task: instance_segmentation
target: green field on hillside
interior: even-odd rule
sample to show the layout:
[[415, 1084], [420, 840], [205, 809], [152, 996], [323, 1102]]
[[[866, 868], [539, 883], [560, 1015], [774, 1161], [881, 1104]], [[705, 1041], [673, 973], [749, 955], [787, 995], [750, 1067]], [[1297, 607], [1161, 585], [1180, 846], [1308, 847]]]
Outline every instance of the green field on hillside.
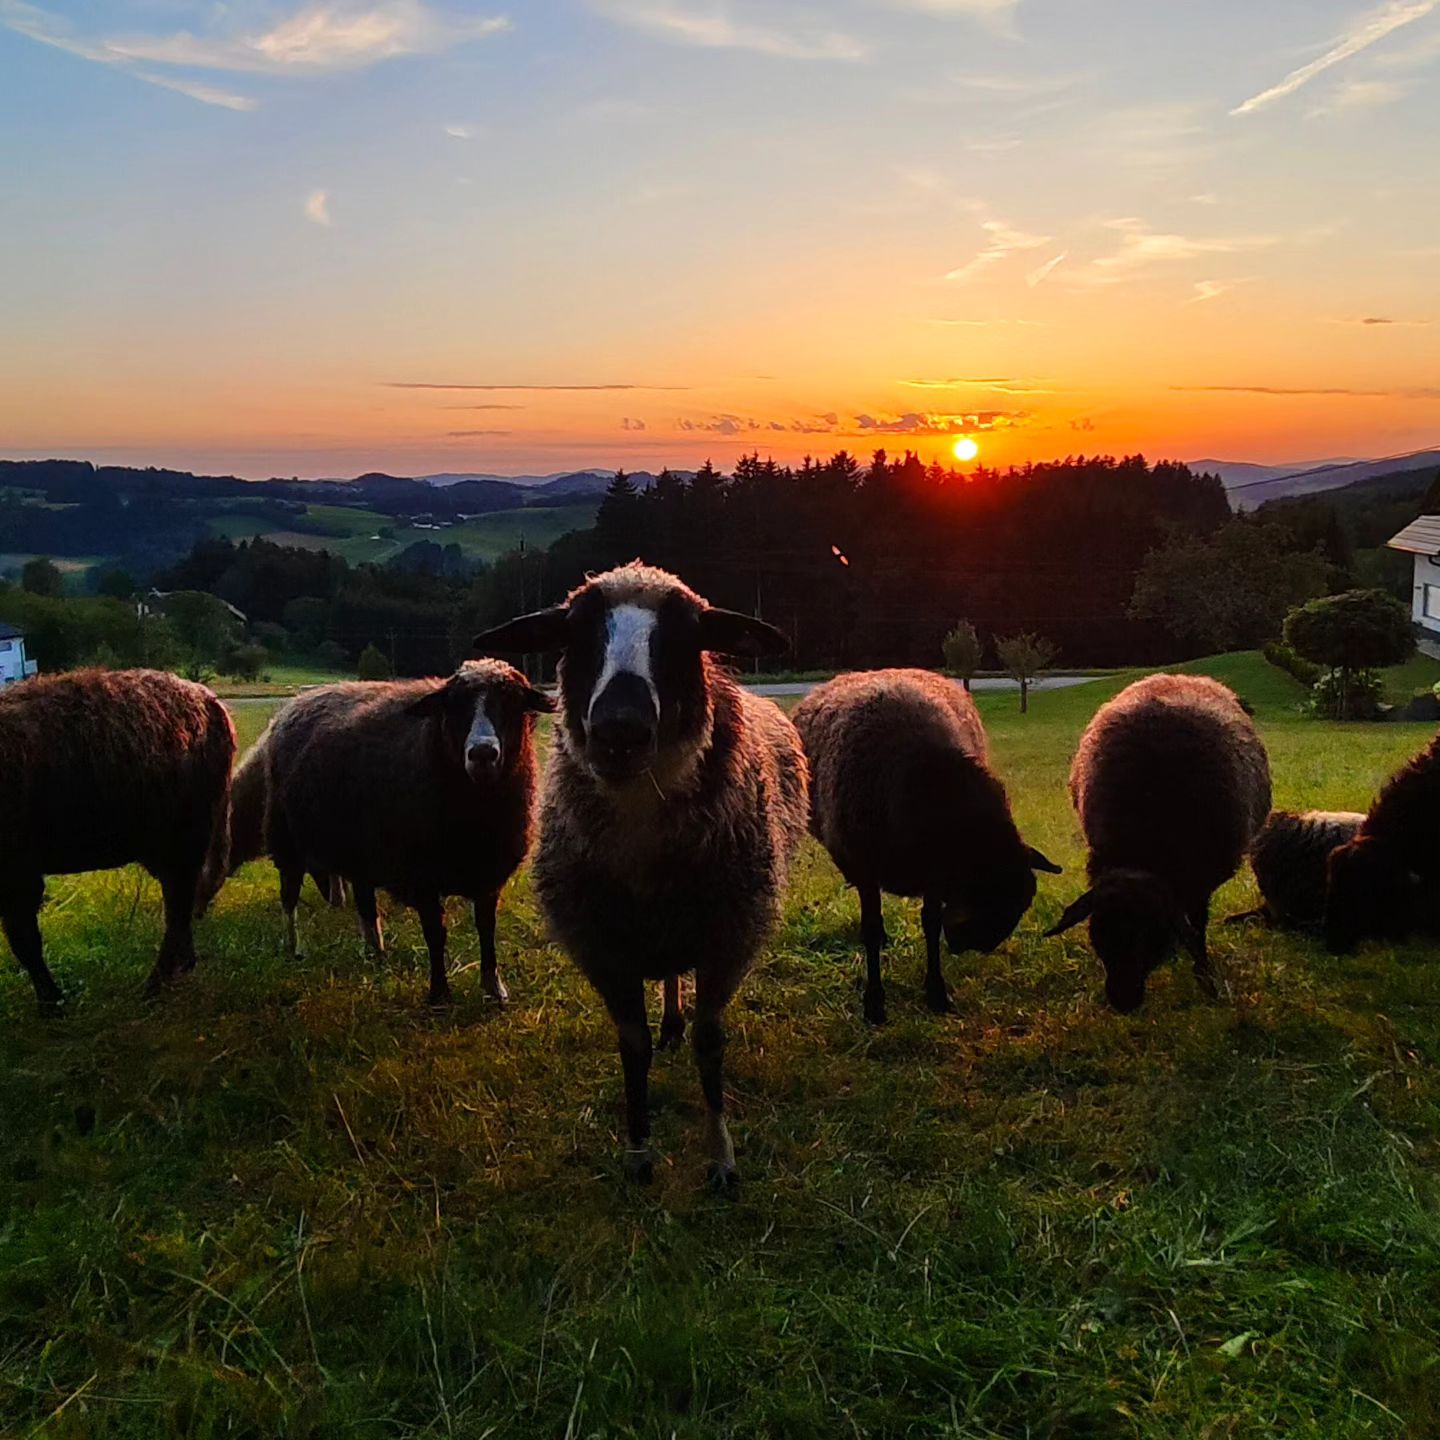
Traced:
[[[1083, 887], [1083, 853], [1064, 787], [1072, 749], [1090, 714], [1127, 676], [1034, 696], [1026, 717], [1011, 694], [979, 697], [1025, 837], [1066, 866], [999, 953], [945, 960], [957, 1013], [937, 1019], [924, 1008], [918, 908], [887, 900], [889, 1026], [861, 1021], [858, 906], [822, 852], [807, 842], [781, 929], [731, 1008], [728, 1078], [743, 1190], [734, 1204], [704, 1190], [700, 1090], [689, 1051], [658, 1056], [652, 1080], [659, 1173], [649, 1190], [620, 1177], [621, 1079], [613, 1032], [594, 997], [545, 935], [525, 876], [501, 908], [501, 965], [514, 999], [503, 1013], [480, 996], [477, 941], [459, 906], [452, 911], [454, 1012], [428, 1013], [419, 927], [392, 907], [388, 959], [367, 957], [350, 918], [305, 891], [302, 961], [283, 957], [273, 869], [254, 864], [232, 881], [199, 931], [200, 969], [160, 1004], [138, 998], [159, 937], [158, 892], [134, 871], [52, 881], [42, 927], [71, 1008], [47, 1024], [12, 962], [0, 978], [0, 1433], [65, 1437], [767, 1437], [1046, 1437], [1050, 1440], [1435, 1437], [1440, 1431], [1440, 967], [1424, 947], [1370, 948], [1340, 961], [1309, 941], [1236, 926], [1211, 931], [1234, 999], [1209, 1005], [1180, 965], [1157, 974], [1137, 1017], [1109, 1013], [1083, 930], [1049, 941], [1041, 933]], [[1425, 725], [1327, 725], [1299, 717], [1301, 687], [1251, 654], [1188, 666], [1226, 679], [1255, 707], [1271, 756], [1278, 805], [1354, 808], [1431, 733]], [[1217, 916], [1251, 906], [1254, 888], [1243, 874], [1216, 898]], [[247, 744], [271, 711], [247, 704], [236, 715]]]
[[[598, 500], [568, 505], [499, 511], [440, 528], [395, 527], [391, 518], [374, 511], [334, 506], [307, 506], [303, 530], [279, 524], [271, 517], [231, 514], [217, 516], [210, 522], [212, 533], [237, 541], [260, 537], [281, 545], [332, 552], [352, 563], [384, 563], [417, 541], [430, 541], [445, 546], [458, 543], [468, 559], [491, 562], [518, 546], [523, 539], [530, 549], [544, 549], [565, 533], [593, 526]], [[394, 532], [389, 538], [377, 538], [383, 527]]]

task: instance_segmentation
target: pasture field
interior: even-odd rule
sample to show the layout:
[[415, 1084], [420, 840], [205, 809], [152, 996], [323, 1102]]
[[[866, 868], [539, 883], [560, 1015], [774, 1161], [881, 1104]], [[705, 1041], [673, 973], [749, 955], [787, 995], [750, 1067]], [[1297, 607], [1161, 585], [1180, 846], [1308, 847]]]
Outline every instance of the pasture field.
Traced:
[[[60, 1021], [39, 1022], [29, 986], [7, 960], [0, 991], [0, 1434], [64, 1437], [809, 1437], [1164, 1437], [1433, 1437], [1440, 1433], [1440, 966], [1419, 946], [1332, 959], [1313, 943], [1234, 926], [1212, 932], [1234, 1003], [1207, 1005], [1181, 966], [1158, 974], [1138, 1017], [1109, 1014], [1083, 931], [1049, 942], [1040, 934], [1085, 882], [1064, 781], [1075, 738], [1120, 676], [1034, 697], [1028, 718], [1009, 694], [980, 700], [1026, 837], [1066, 866], [1001, 953], [946, 961], [958, 1013], [938, 1019], [923, 1009], [918, 908], [888, 901], [890, 1025], [870, 1030], [860, 1018], [858, 908], [821, 852], [807, 844], [782, 929], [731, 1009], [728, 1075], [743, 1188], [734, 1204], [703, 1190], [699, 1089], [688, 1049], [655, 1062], [657, 1182], [636, 1190], [619, 1176], [620, 1066], [602, 1009], [544, 935], [523, 874], [501, 910], [501, 964], [514, 1000], [502, 1013], [480, 997], [476, 939], [454, 911], [454, 1013], [427, 1013], [419, 927], [394, 914], [388, 960], [366, 958], [350, 918], [305, 892], [303, 960], [283, 958], [273, 872], [263, 864], [242, 871], [200, 930], [201, 967], [173, 995], [147, 1008], [138, 995], [160, 934], [156, 888], [130, 871], [52, 882], [42, 928], [72, 1006]], [[1229, 681], [1257, 707], [1283, 805], [1361, 808], [1383, 776], [1430, 737], [1423, 725], [1332, 726], [1298, 718], [1299, 686], [1250, 655], [1195, 665]], [[1254, 902], [1243, 875], [1216, 899], [1219, 916]], [[268, 712], [250, 705], [237, 713], [248, 741]]]

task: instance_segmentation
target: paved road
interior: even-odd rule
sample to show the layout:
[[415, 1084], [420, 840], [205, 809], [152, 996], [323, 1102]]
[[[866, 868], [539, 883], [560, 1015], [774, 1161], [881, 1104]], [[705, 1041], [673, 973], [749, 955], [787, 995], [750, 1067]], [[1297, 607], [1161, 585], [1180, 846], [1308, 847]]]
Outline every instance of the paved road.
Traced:
[[[796, 697], [808, 694], [820, 682], [777, 682], [746, 685], [753, 693], [771, 697]], [[1031, 683], [1031, 690], [1035, 692], [1066, 689], [1092, 682], [1097, 676], [1051, 675]], [[972, 680], [971, 690], [975, 692], [1018, 692], [1018, 683], [1008, 678], [985, 677]], [[226, 706], [235, 707], [278, 704], [283, 697], [246, 696], [242, 697], [222, 697]]]

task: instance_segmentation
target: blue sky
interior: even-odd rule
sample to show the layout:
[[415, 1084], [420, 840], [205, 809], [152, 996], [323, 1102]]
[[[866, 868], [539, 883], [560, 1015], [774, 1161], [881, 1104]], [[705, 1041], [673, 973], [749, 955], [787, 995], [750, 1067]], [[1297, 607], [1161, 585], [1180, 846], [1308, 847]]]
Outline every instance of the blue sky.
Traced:
[[681, 464], [757, 446], [789, 457], [805, 450], [936, 447], [972, 433], [992, 460], [1100, 449], [1284, 459], [1394, 452], [1440, 441], [1440, 85], [1440, 0], [1179, 3], [1131, 0], [544, 0], [515, 6], [383, 0], [310, 4], [144, 0], [36, 5], [0, 0], [0, 372], [0, 452], [77, 454], [254, 473], [559, 469], [574, 463]]

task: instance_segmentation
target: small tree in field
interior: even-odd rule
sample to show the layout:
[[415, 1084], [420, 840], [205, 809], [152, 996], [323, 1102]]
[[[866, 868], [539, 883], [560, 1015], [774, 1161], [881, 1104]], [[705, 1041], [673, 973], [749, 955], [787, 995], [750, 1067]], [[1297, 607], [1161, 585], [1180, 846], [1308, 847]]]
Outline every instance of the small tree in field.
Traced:
[[357, 667], [358, 678], [363, 681], [383, 681], [391, 678], [391, 670], [388, 660], [380, 649], [372, 642], [366, 646], [359, 656]]
[[1381, 590], [1354, 590], [1313, 600], [1290, 612], [1284, 623], [1284, 639], [1301, 657], [1326, 667], [1336, 676], [1331, 688], [1339, 692], [1336, 704], [1339, 719], [1349, 719], [1351, 690], [1357, 673], [1403, 663], [1414, 652], [1415, 644], [1408, 613], [1400, 602]]
[[997, 641], [997, 653], [1003, 667], [1020, 684], [1021, 712], [1028, 713], [1028, 689], [1034, 680], [1053, 663], [1058, 653], [1057, 647], [1045, 638], [1027, 632]]
[[982, 658], [982, 646], [974, 626], [968, 621], [961, 620], [942, 640], [942, 652], [946, 667], [961, 679], [965, 689], [969, 691], [974, 673], [979, 669]]

